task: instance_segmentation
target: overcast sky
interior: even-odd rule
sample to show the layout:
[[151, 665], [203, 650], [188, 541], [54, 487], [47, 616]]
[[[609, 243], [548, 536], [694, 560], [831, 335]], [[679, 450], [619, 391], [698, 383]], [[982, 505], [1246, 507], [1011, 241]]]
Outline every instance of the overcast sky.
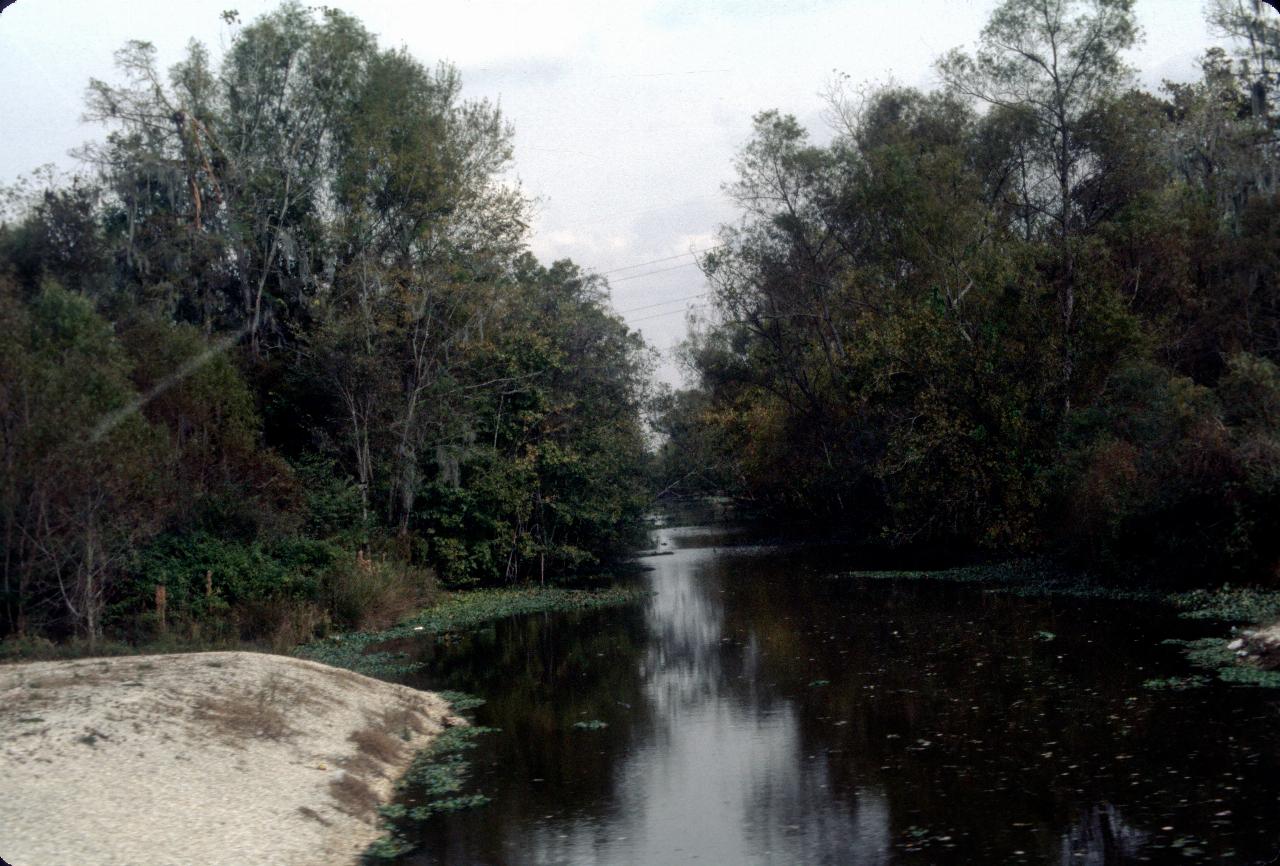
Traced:
[[[461, 69], [466, 96], [498, 100], [516, 130], [516, 172], [527, 194], [538, 201], [530, 244], [543, 260], [567, 257], [610, 278], [616, 308], [660, 350], [667, 351], [685, 334], [685, 308], [701, 303], [704, 285], [689, 253], [712, 245], [717, 225], [735, 218], [720, 186], [732, 178], [732, 157], [749, 135], [752, 114], [771, 107], [792, 113], [821, 135], [821, 89], [836, 70], [858, 82], [887, 80], [928, 89], [937, 85], [931, 62], [948, 48], [972, 44], [996, 0], [723, 0], [481, 0], [415, 3], [386, 0], [331, 2], [356, 16], [387, 45], [402, 45], [426, 63], [449, 59]], [[192, 36], [219, 53], [230, 35], [218, 13], [234, 6], [247, 21], [277, 4], [252, 0], [208, 2], [65, 0], [20, 0], [0, 17], [0, 185], [45, 163], [74, 168], [67, 151], [101, 131], [80, 121], [84, 88], [90, 76], [113, 79], [112, 53], [129, 38], [152, 41], [167, 65], [177, 59]], [[1201, 0], [1137, 0], [1146, 42], [1131, 57], [1147, 86], [1195, 77], [1195, 59], [1212, 41], [1203, 20]], [[675, 382], [677, 370], [667, 361], [660, 375]]]

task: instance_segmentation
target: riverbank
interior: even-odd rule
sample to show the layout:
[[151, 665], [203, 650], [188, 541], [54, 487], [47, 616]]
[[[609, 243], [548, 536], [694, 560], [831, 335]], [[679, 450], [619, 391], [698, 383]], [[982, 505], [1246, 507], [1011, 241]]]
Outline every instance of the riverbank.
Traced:
[[1073, 571], [1042, 560], [1017, 560], [994, 564], [932, 570], [856, 571], [842, 573], [843, 577], [877, 580], [930, 580], [973, 584], [984, 591], [1007, 593], [1025, 597], [1072, 597], [1161, 604], [1175, 607], [1184, 618], [1220, 621], [1224, 626], [1224, 635], [1193, 640], [1169, 639], [1166, 643], [1184, 648], [1189, 662], [1207, 673], [1185, 677], [1147, 681], [1148, 688], [1192, 688], [1206, 685], [1212, 677], [1229, 684], [1280, 688], [1280, 591], [1228, 586], [1174, 593], [1143, 586], [1117, 587], [1104, 584], [1086, 573]]
[[532, 586], [468, 590], [448, 594], [438, 603], [389, 629], [333, 635], [301, 646], [295, 651], [298, 656], [375, 677], [396, 677], [409, 673], [418, 666], [407, 660], [409, 654], [399, 649], [376, 649], [380, 645], [430, 634], [440, 635], [471, 630], [492, 622], [516, 615], [594, 610], [637, 602], [648, 596], [649, 591], [636, 587], [614, 586], [592, 589], [567, 589], [556, 587]]
[[[592, 589], [525, 587], [458, 591], [389, 629], [332, 635], [294, 648], [294, 657], [238, 650], [148, 654], [147, 648], [114, 643], [96, 649], [113, 655], [0, 664], [0, 724], [5, 732], [0, 767], [9, 795], [0, 807], [0, 856], [25, 866], [87, 861], [104, 866], [271, 863], [283, 866], [349, 866], [364, 854], [383, 857], [405, 848], [387, 819], [423, 817], [429, 810], [466, 808], [479, 802], [450, 796], [453, 775], [463, 771], [457, 753], [479, 729], [459, 727], [436, 737], [446, 726], [466, 724], [452, 713], [467, 706], [454, 695], [435, 695], [384, 681], [415, 669], [404, 651], [378, 645], [473, 630], [514, 615], [592, 610], [641, 601], [647, 591], [617, 586]], [[443, 796], [405, 816], [389, 805], [397, 778], [432, 777]], [[25, 651], [54, 654], [94, 652], [90, 647], [28, 642]]]
[[363, 631], [340, 631], [279, 647], [251, 641], [197, 640], [168, 635], [138, 644], [109, 639], [92, 644], [79, 638], [58, 643], [41, 637], [11, 637], [0, 642], [0, 670], [6, 664], [112, 657], [128, 657], [225, 651], [295, 655], [374, 676], [386, 676], [404, 672], [395, 663], [396, 654], [363, 654], [367, 647], [399, 638], [470, 630], [504, 617], [522, 614], [595, 609], [638, 601], [647, 593], [630, 587], [611, 586], [589, 589], [534, 586], [458, 590], [440, 594], [433, 603], [388, 628]]
[[449, 726], [463, 724], [440, 696], [300, 659], [241, 651], [14, 664], [0, 667], [0, 777], [5, 779], [5, 796], [0, 799], [1, 857], [20, 866], [58, 866], [70, 862], [107, 866], [161, 866], [271, 864], [282, 866], [350, 866], [379, 835], [378, 809], [392, 797], [395, 780], [410, 767], [413, 757]]

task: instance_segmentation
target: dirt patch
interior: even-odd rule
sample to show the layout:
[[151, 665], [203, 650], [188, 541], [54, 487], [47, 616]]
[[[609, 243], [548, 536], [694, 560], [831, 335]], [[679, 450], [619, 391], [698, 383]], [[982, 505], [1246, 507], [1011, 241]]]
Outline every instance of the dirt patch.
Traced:
[[338, 777], [330, 781], [330, 792], [334, 800], [342, 811], [349, 815], [366, 821], [373, 813], [380, 801], [375, 791], [364, 779], [350, 772], [341, 772]]
[[444, 725], [457, 723], [445, 702], [434, 695], [294, 658], [248, 653], [203, 653], [69, 662], [44, 662], [0, 667], [0, 773], [6, 792], [0, 799], [0, 856], [18, 866], [60, 866], [69, 862], [103, 866], [162, 866], [272, 864], [282, 866], [349, 866], [378, 834], [375, 809], [390, 798], [393, 781]]

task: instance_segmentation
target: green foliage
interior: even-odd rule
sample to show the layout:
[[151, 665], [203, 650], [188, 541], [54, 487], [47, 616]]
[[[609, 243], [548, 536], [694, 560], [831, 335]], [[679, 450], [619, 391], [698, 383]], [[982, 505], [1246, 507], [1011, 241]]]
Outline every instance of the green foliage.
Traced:
[[640, 416], [649, 365], [642, 342], [604, 308], [600, 285], [566, 261], [543, 268], [526, 255], [517, 264], [525, 291], [468, 372], [468, 377], [501, 385], [476, 397], [474, 439], [464, 447], [437, 447], [434, 481], [424, 485], [409, 523], [426, 537], [428, 554], [448, 583], [462, 585], [501, 575], [510, 582], [537, 576], [540, 581], [587, 568], [622, 551], [635, 540], [646, 499], [643, 481], [646, 451]]
[[498, 730], [481, 726], [451, 727], [442, 732], [424, 749], [416, 755], [410, 767], [397, 783], [397, 787], [408, 802], [399, 802], [380, 808], [379, 813], [387, 832], [365, 852], [366, 859], [392, 859], [413, 849], [405, 829], [406, 823], [426, 821], [436, 814], [455, 812], [485, 806], [491, 799], [483, 793], [460, 794], [468, 780], [470, 765], [464, 756], [467, 751], [476, 747], [475, 738]]
[[13, 631], [43, 624], [63, 633], [73, 629], [94, 642], [102, 637], [102, 617], [120, 570], [138, 544], [161, 528], [153, 503], [167, 494], [165, 471], [171, 453], [161, 431], [128, 409], [137, 397], [129, 380], [130, 361], [111, 328], [86, 299], [49, 282], [25, 304], [12, 286], [0, 278], [0, 319], [8, 339], [0, 353], [0, 448], [7, 456], [0, 470], [0, 517], [3, 521], [5, 622]]
[[441, 601], [391, 628], [373, 632], [358, 632], [334, 635], [298, 648], [297, 654], [303, 657], [373, 676], [394, 676], [413, 670], [415, 665], [403, 661], [401, 656], [386, 652], [366, 652], [369, 647], [397, 639], [470, 630], [487, 623], [513, 616], [553, 611], [560, 612], [585, 611], [638, 602], [648, 596], [644, 590], [626, 587], [614, 587], [596, 590], [565, 589], [556, 587], [526, 587], [497, 589], [475, 589], [446, 595]]
[[836, 139], [816, 147], [795, 119], [776, 111], [759, 113], [730, 188], [743, 216], [704, 260], [716, 312], [684, 347], [698, 387], [663, 399], [657, 428], [666, 436], [655, 471], [662, 491], [726, 493], [772, 513], [821, 519], [852, 540], [964, 553], [1066, 557], [1114, 585], [1189, 585], [1225, 573], [1235, 581], [1273, 581], [1280, 558], [1280, 430], [1278, 202], [1280, 151], [1273, 144], [1275, 83], [1258, 79], [1259, 58], [1274, 56], [1280, 30], [1235, 3], [1214, 6], [1221, 31], [1239, 37], [1240, 60], [1209, 51], [1200, 83], [1168, 86], [1158, 95], [1132, 90], [1123, 53], [1139, 39], [1131, 0], [1006, 0], [995, 7], [975, 54], [952, 52], [938, 63], [947, 88], [931, 95], [891, 86], [854, 99], [839, 81], [828, 94]]
[[[310, 600], [319, 599], [323, 579], [343, 556], [342, 551], [327, 543], [301, 537], [284, 538], [268, 543], [243, 543], [200, 534], [162, 536], [144, 551], [133, 575], [132, 592], [120, 600], [127, 610], [143, 607], [156, 586], [166, 587], [170, 604], [177, 610], [190, 610], [197, 615], [219, 607], [275, 597], [293, 597]], [[206, 586], [213, 590], [206, 596]]]
[[[566, 261], [544, 268], [525, 249], [529, 202], [508, 183], [514, 134], [495, 105], [463, 98], [461, 78], [451, 65], [426, 66], [402, 50], [382, 48], [358, 20], [337, 10], [288, 2], [238, 29], [220, 58], [194, 41], [166, 75], [151, 44], [132, 40], [117, 53], [118, 78], [89, 81], [86, 115], [108, 127], [105, 140], [87, 148], [97, 172], [60, 187], [48, 173], [8, 196], [0, 232], [0, 323], [9, 339], [0, 348], [0, 505], [4, 567], [0, 634], [43, 630], [100, 640], [107, 624], [129, 637], [164, 637], [178, 625], [217, 635], [270, 631], [274, 643], [328, 628], [385, 628], [431, 599], [435, 571], [453, 585], [555, 581], [620, 555], [632, 540], [643, 508], [646, 447], [641, 420], [650, 358], [642, 341], [608, 308], [603, 283]], [[169, 594], [164, 618], [154, 609], [157, 586]]]
[[1189, 676], [1148, 679], [1143, 684], [1144, 688], [1156, 691], [1181, 691], [1204, 687], [1211, 682], [1209, 677], [1197, 674]]
[[1267, 623], [1280, 619], [1280, 591], [1258, 589], [1225, 585], [1215, 590], [1200, 589], [1172, 595], [1171, 600], [1182, 612], [1183, 616], [1194, 619], [1213, 619], [1239, 623]]
[[[1194, 640], [1167, 640], [1162, 643], [1183, 647], [1189, 661], [1198, 667], [1205, 668], [1214, 673], [1219, 681], [1232, 685], [1266, 688], [1280, 688], [1280, 671], [1268, 670], [1240, 660], [1225, 638], [1203, 638]], [[1190, 681], [1203, 681], [1208, 677], [1190, 677]], [[1203, 683], [1193, 682], [1189, 687]]]

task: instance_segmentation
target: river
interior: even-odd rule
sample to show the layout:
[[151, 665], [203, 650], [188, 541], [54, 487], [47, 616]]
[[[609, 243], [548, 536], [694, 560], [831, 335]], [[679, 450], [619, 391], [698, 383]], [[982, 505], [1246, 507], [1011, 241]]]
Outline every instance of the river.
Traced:
[[744, 536], [714, 526], [656, 528], [654, 545], [670, 553], [645, 559], [653, 595], [646, 604], [594, 613], [518, 617], [452, 642], [423, 641], [415, 686], [465, 690], [487, 699], [475, 721], [502, 729], [481, 738], [473, 756], [472, 786], [493, 799], [481, 808], [433, 818], [422, 826], [418, 850], [400, 862], [425, 866], [664, 866], [678, 864], [983, 864], [1274, 863], [1280, 848], [1280, 705], [1274, 692], [1221, 685], [1182, 691], [1144, 689], [1144, 680], [1189, 673], [1181, 653], [1160, 640], [1221, 632], [1222, 626], [1186, 622], [1153, 605], [1077, 599], [1028, 599], [943, 582], [838, 578], [842, 564], [820, 550], [748, 545]]

